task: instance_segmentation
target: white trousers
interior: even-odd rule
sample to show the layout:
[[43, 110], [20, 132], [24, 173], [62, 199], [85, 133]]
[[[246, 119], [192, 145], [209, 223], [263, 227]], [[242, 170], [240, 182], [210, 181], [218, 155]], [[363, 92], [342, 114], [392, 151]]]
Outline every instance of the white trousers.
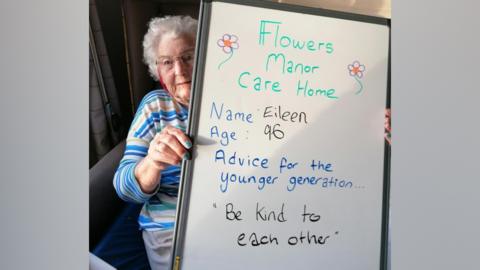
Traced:
[[173, 230], [163, 231], [149, 231], [143, 230], [142, 234], [148, 259], [152, 270], [165, 270], [170, 269], [171, 256], [172, 252], [173, 236]]

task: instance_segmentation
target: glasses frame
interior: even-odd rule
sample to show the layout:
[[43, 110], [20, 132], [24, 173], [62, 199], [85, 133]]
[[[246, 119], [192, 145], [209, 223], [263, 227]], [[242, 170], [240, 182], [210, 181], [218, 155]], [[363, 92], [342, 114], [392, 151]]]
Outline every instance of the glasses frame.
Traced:
[[[173, 70], [176, 61], [184, 65], [188, 65], [192, 66], [194, 62], [195, 56], [195, 49], [193, 48], [187, 50], [180, 55], [178, 56], [161, 56], [160, 59], [158, 57], [155, 61], [156, 67], [162, 70], [167, 71]], [[165, 60], [165, 59], [170, 60], [171, 60], [171, 64], [166, 65], [161, 62]]]

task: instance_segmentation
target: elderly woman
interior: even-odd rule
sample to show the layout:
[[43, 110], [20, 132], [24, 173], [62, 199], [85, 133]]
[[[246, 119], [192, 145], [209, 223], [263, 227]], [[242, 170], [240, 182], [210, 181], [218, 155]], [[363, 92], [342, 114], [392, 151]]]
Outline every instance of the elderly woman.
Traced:
[[179, 164], [182, 160], [191, 158], [188, 150], [192, 145], [190, 140], [184, 133], [186, 127], [191, 84], [192, 69], [197, 25], [197, 21], [187, 16], [168, 16], [161, 18], [155, 18], [150, 21], [148, 31], [143, 40], [144, 54], [144, 60], [152, 77], [159, 82], [163, 89], [154, 90], [147, 94], [141, 102], [130, 128], [126, 142], [126, 147], [124, 155], [115, 174], [113, 183], [119, 197], [126, 201], [144, 203], [138, 221], [142, 230], [144, 242], [150, 264], [153, 269], [166, 269], [169, 264], [175, 217], [180, 170]]

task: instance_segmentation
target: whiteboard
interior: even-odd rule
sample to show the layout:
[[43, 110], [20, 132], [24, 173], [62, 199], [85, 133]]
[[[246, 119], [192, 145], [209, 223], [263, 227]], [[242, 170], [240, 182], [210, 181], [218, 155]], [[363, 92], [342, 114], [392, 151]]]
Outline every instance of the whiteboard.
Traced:
[[174, 267], [180, 269], [380, 269], [384, 237], [382, 229], [385, 223], [384, 208], [384, 114], [387, 97], [389, 60], [389, 28], [387, 20], [263, 2], [259, 4], [230, 1], [213, 1], [202, 4], [201, 27], [198, 41], [189, 132], [194, 141], [194, 159], [184, 166], [181, 200], [177, 216], [175, 244]]

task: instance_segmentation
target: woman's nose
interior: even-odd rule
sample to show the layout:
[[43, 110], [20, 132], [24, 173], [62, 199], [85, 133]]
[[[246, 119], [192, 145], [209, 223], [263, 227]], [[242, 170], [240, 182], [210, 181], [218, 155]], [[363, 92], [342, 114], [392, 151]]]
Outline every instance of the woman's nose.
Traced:
[[176, 59], [174, 62], [174, 67], [175, 75], [186, 75], [187, 69], [187, 67], [185, 63], [179, 59]]

